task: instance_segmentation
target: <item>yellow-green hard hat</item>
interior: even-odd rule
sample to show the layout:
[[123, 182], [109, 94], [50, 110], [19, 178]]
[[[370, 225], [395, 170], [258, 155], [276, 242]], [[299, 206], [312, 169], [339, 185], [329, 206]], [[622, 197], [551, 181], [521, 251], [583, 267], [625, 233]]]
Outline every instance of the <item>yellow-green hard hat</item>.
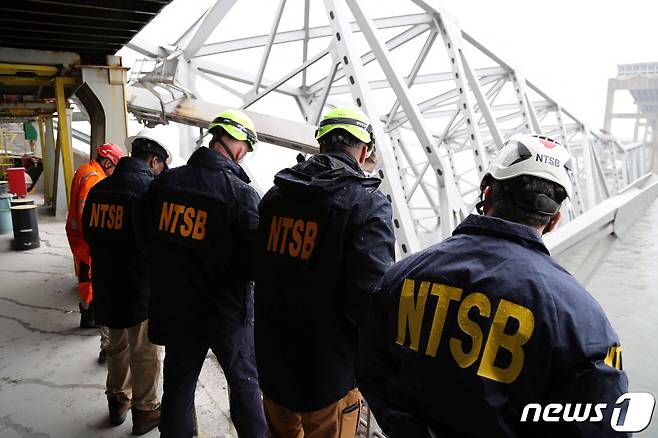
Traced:
[[325, 135], [335, 129], [340, 128], [345, 130], [364, 143], [368, 144], [368, 150], [372, 150], [375, 144], [375, 138], [373, 133], [372, 126], [367, 116], [359, 109], [352, 107], [337, 107], [325, 114], [321, 120], [318, 128], [315, 133], [316, 141]]
[[238, 110], [228, 110], [219, 114], [209, 125], [208, 129], [211, 134], [214, 134], [213, 130], [217, 127], [222, 127], [229, 135], [238, 140], [248, 141], [252, 151], [256, 150], [256, 144], [258, 140], [255, 126], [251, 119], [243, 112]]

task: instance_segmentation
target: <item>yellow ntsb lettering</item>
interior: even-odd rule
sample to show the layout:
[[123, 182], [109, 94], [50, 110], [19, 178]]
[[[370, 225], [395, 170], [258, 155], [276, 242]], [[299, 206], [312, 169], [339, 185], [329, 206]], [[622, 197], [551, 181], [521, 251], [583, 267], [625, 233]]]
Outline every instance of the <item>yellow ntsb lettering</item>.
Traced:
[[622, 347], [618, 345], [608, 348], [606, 356], [603, 362], [608, 366], [614, 368], [618, 370], [622, 370]]
[[[480, 376], [505, 383], [512, 383], [519, 375], [524, 365], [524, 353], [522, 347], [530, 338], [534, 330], [534, 315], [529, 309], [514, 303], [501, 299], [491, 327], [478, 372]], [[501, 368], [494, 365], [495, 359], [500, 348], [507, 350], [512, 356], [510, 364], [505, 368]], [[514, 334], [508, 334], [504, 332], [509, 318], [517, 320], [518, 328]]]
[[318, 234], [318, 226], [317, 222], [308, 220], [273, 216], [271, 221], [266, 250], [272, 252], [282, 254], [287, 254], [294, 258], [309, 259], [315, 247]]
[[166, 202], [162, 203], [158, 229], [161, 231], [177, 234], [183, 237], [190, 237], [196, 240], [203, 240], [206, 235], [207, 212], [203, 210], [178, 204]]
[[414, 295], [415, 282], [409, 279], [405, 279], [400, 298], [398, 324], [398, 334], [396, 343], [403, 346], [406, 342], [407, 326], [409, 327], [410, 339], [410, 348], [418, 352], [422, 320], [424, 315], [424, 310], [430, 283], [426, 282], [421, 282], [416, 300]]
[[450, 338], [450, 350], [453, 357], [457, 363], [461, 368], [466, 368], [476, 362], [479, 356], [481, 350], [483, 339], [483, 333], [479, 325], [468, 318], [469, 313], [472, 308], [477, 308], [479, 314], [485, 317], [490, 317], [491, 306], [487, 296], [477, 292], [468, 295], [462, 302], [459, 308], [457, 320], [461, 330], [471, 338], [472, 342], [471, 348], [467, 353], [463, 349], [463, 342], [454, 338]]
[[110, 230], [122, 230], [124, 209], [123, 205], [92, 203], [89, 226], [93, 228], [102, 228]]
[[464, 290], [440, 284], [432, 284], [432, 290], [431, 295], [439, 297], [438, 298], [426, 351], [426, 354], [435, 357], [442, 334], [450, 303], [450, 301], [454, 301], [459, 302], [463, 291]]
[[[398, 330], [396, 343], [416, 351], [421, 351], [421, 339], [426, 342], [424, 353], [431, 357], [436, 357], [443, 337], [444, 327], [452, 328], [456, 326], [470, 339], [470, 348], [465, 349], [465, 343], [460, 339], [452, 337], [448, 339], [448, 349], [457, 365], [462, 368], [468, 368], [481, 359], [477, 372], [479, 376], [505, 383], [511, 383], [517, 379], [523, 368], [525, 357], [523, 347], [532, 336], [535, 325], [534, 315], [530, 309], [504, 299], [500, 300], [489, 328], [489, 332], [485, 343], [483, 328], [472, 317], [489, 318], [491, 314], [491, 300], [482, 292], [474, 292], [462, 297], [464, 290], [447, 285], [413, 280], [408, 278], [403, 281], [400, 297], [398, 315]], [[460, 304], [454, 320], [449, 319], [449, 307], [453, 301]], [[502, 365], [495, 361], [501, 349], [506, 350], [508, 359]], [[423, 324], [426, 313], [433, 312], [431, 324]], [[513, 333], [506, 329], [510, 320], [517, 322], [509, 326], [517, 327]], [[616, 353], [611, 351], [605, 361], [612, 363]]]

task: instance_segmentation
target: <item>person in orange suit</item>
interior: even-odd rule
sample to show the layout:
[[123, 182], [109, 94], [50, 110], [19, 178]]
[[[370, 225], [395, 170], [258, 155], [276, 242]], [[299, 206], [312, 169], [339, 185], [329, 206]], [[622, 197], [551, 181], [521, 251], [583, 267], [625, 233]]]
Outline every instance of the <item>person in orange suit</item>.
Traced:
[[[75, 173], [71, 184], [70, 195], [70, 201], [66, 224], [66, 232], [70, 247], [74, 257], [75, 267], [78, 280], [78, 287], [81, 300], [79, 304], [81, 315], [80, 328], [96, 328], [93, 306], [93, 296], [91, 280], [91, 265], [89, 248], [84, 238], [81, 221], [85, 202], [90, 189], [99, 181], [112, 174], [117, 163], [124, 154], [117, 144], [107, 143], [97, 147], [97, 156], [81, 166]], [[99, 361], [104, 363], [103, 336], [104, 332], [101, 327], [101, 352], [99, 356]]]

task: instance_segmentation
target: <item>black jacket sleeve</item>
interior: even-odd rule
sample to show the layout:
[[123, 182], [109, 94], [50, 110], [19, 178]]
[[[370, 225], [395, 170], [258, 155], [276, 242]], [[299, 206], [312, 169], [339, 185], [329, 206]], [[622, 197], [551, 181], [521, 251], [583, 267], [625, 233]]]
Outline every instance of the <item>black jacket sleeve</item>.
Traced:
[[236, 273], [245, 280], [253, 280], [255, 275], [255, 253], [257, 233], [259, 221], [258, 205], [260, 201], [260, 197], [252, 187], [245, 184], [237, 184], [234, 188], [234, 192], [236, 204], [235, 208], [234, 227], [236, 239], [235, 244], [235, 265]]
[[394, 263], [395, 253], [395, 239], [392, 223], [392, 209], [390, 204], [382, 193], [378, 191], [374, 191], [358, 203], [352, 211], [353, 228], [348, 235], [348, 240], [345, 251], [344, 264], [346, 282], [344, 308], [347, 317], [357, 325], [361, 325], [365, 322], [370, 295], [376, 288], [389, 267]]
[[138, 235], [137, 243], [148, 258], [150, 250], [151, 238], [150, 222], [153, 215], [156, 214], [154, 210], [156, 209], [155, 200], [156, 192], [159, 185], [159, 181], [155, 180], [150, 182], [149, 187], [136, 203], [135, 220], [135, 232], [137, 237]]
[[570, 430], [569, 434], [585, 437], [623, 437], [628, 435], [612, 430], [611, 417], [618, 398], [628, 391], [628, 378], [623, 370], [620, 341], [602, 308], [592, 299], [587, 308], [577, 307], [560, 311], [557, 315], [555, 326], [557, 340], [553, 351], [554, 361], [560, 364], [557, 368], [565, 371], [554, 376], [548, 396], [550, 400], [559, 402], [606, 403], [608, 408], [604, 412], [604, 420], [597, 422], [576, 422], [565, 424]]
[[396, 307], [395, 302], [399, 300], [399, 293], [395, 285], [391, 284], [392, 272], [390, 269], [389, 274], [385, 276], [380, 287], [371, 295], [367, 320], [360, 333], [356, 375], [358, 386], [381, 427], [385, 427], [384, 418], [390, 408], [386, 390], [389, 380], [399, 372], [400, 362], [400, 357], [392, 346], [395, 338], [396, 322], [395, 311]]

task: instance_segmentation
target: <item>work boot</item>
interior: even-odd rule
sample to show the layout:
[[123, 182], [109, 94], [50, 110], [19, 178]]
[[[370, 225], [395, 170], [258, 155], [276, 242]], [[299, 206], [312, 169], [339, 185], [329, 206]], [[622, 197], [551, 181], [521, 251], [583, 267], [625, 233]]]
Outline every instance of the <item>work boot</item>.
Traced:
[[127, 413], [131, 406], [131, 402], [126, 398], [121, 396], [119, 397], [113, 397], [108, 399], [108, 404], [109, 412], [110, 416], [109, 421], [112, 426], [117, 426], [122, 424], [126, 420]]
[[98, 328], [95, 322], [95, 317], [93, 307], [84, 308], [82, 303], [79, 303], [79, 307], [81, 315], [80, 324], [80, 328]]
[[132, 407], [133, 430], [133, 434], [138, 435], [142, 435], [147, 433], [159, 425], [160, 419], [160, 407], [155, 409], [146, 411], [133, 408]]

